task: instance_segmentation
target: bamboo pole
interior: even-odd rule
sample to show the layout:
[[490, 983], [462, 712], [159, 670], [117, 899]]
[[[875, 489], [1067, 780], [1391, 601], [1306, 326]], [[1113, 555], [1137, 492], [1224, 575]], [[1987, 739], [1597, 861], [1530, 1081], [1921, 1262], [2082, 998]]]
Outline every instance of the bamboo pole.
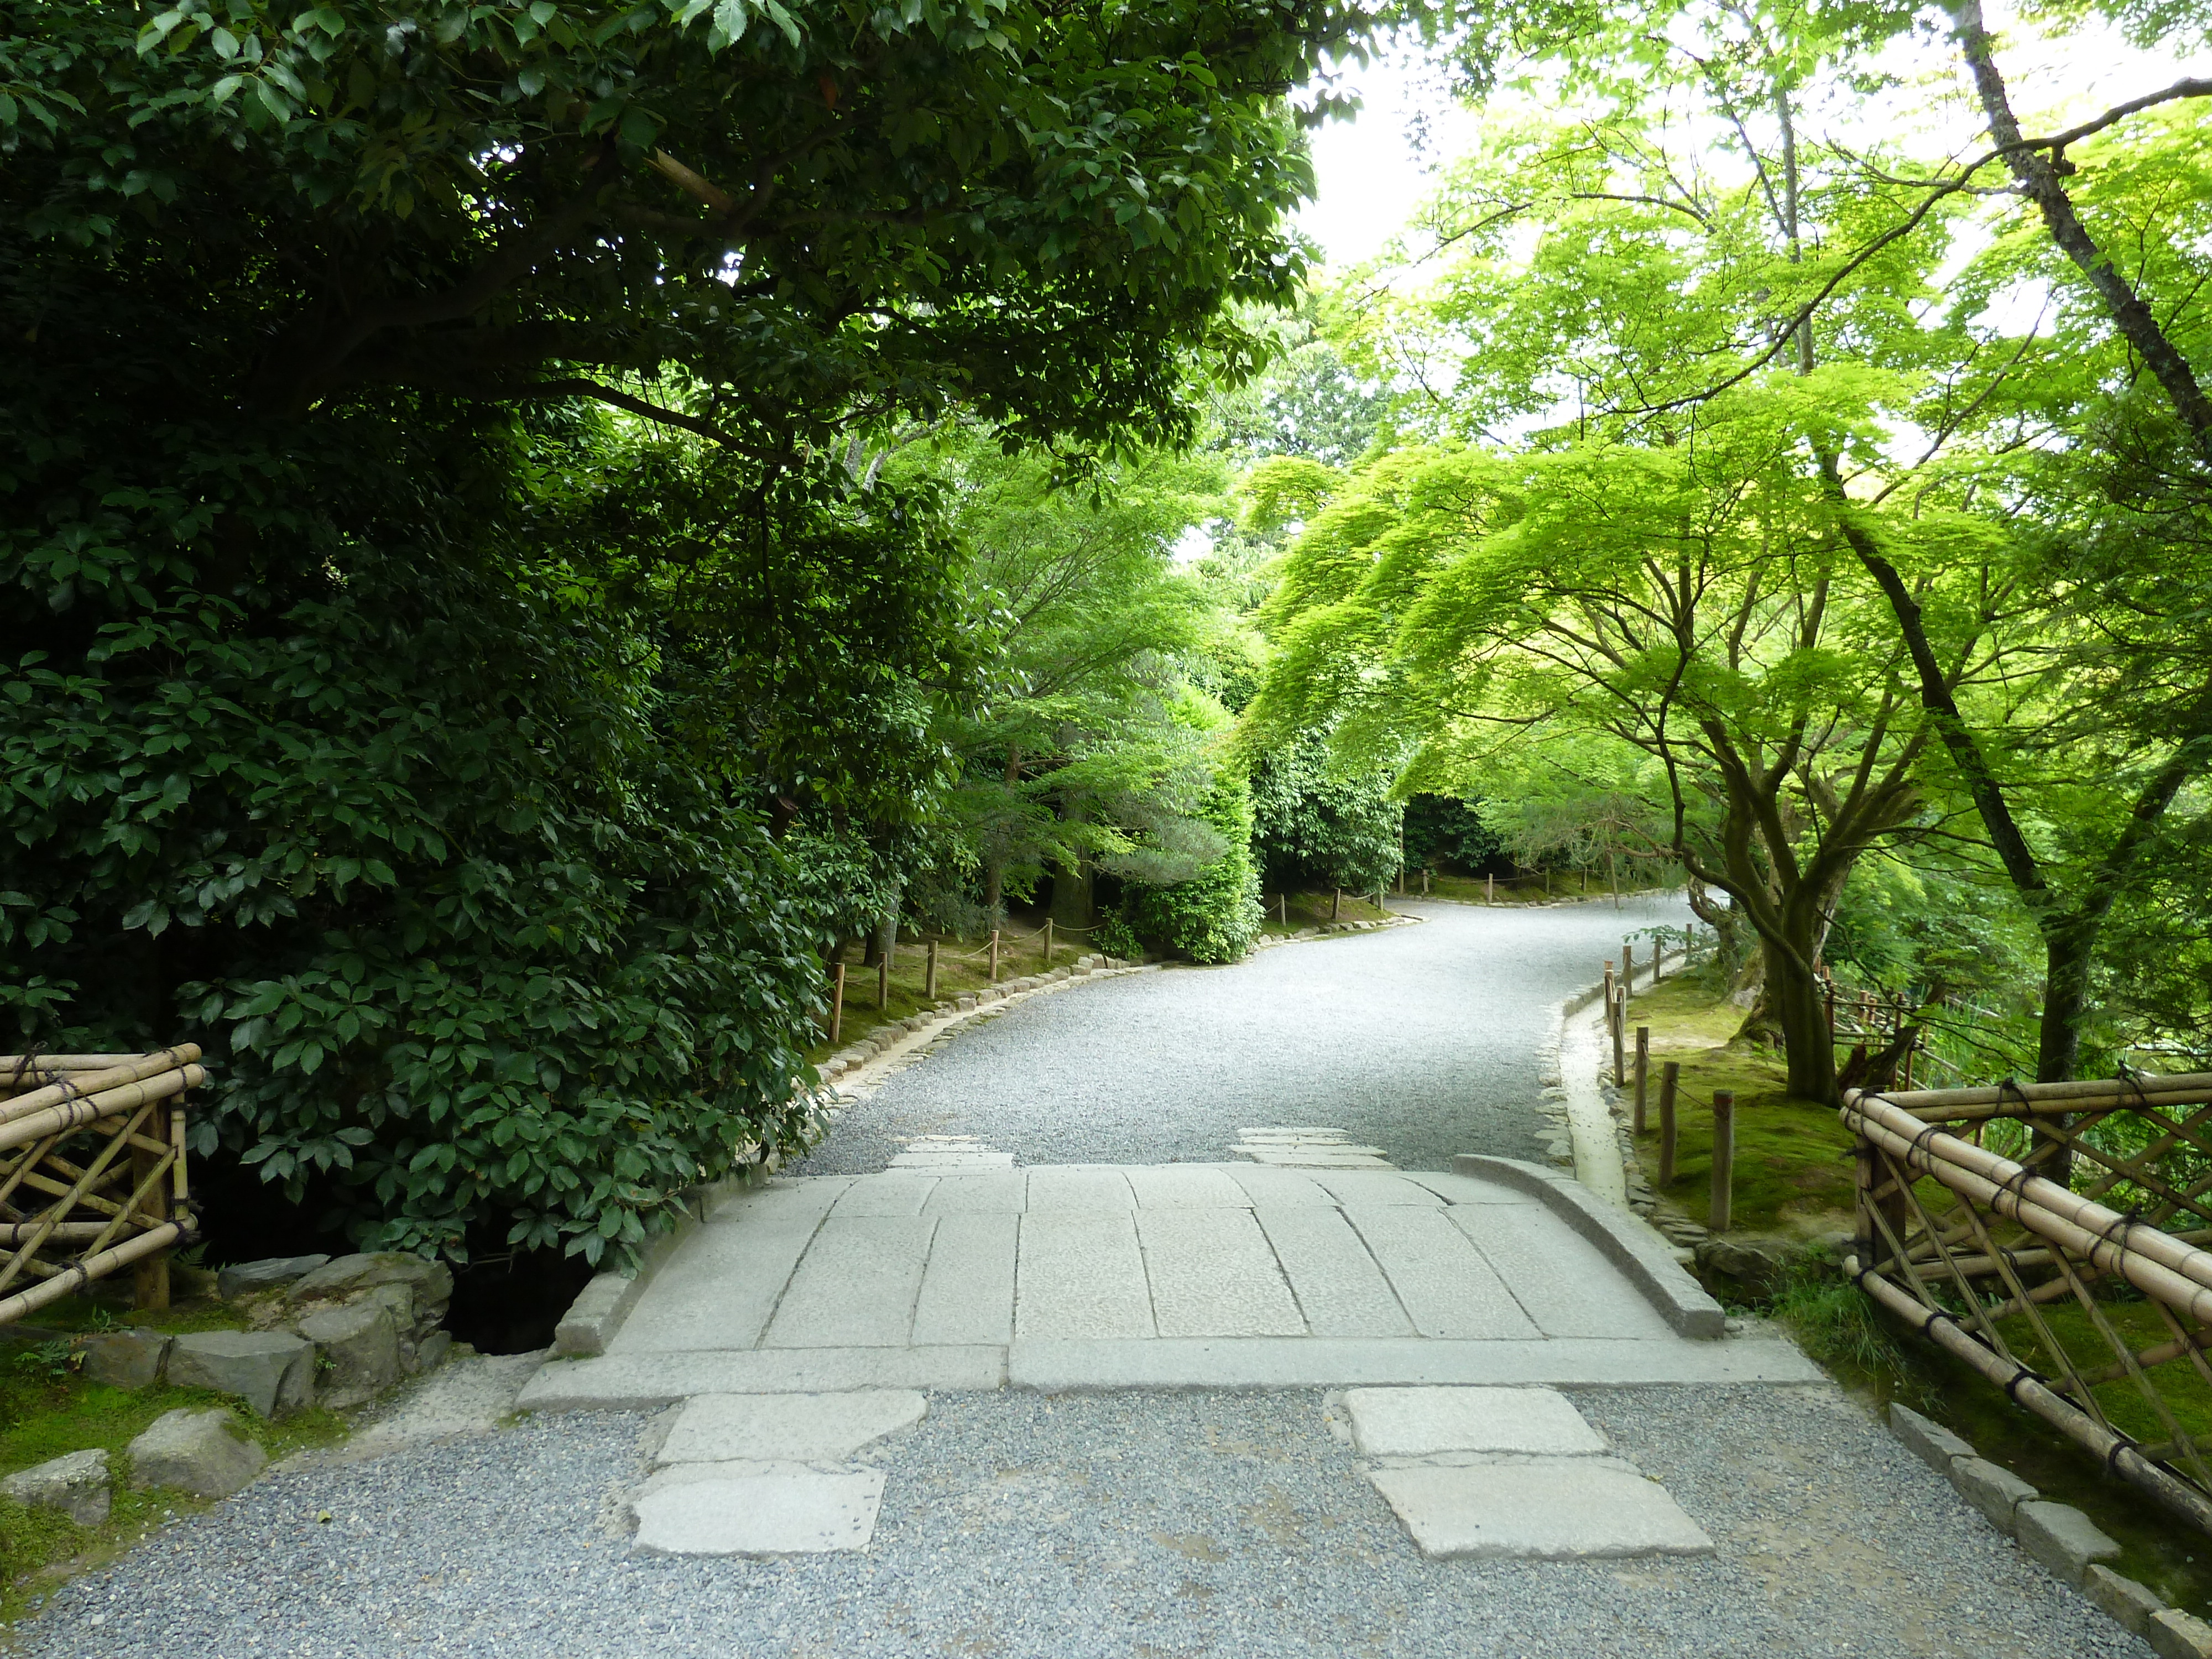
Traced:
[[204, 1068], [194, 1063], [182, 1068], [47, 1109], [28, 1116], [0, 1123], [0, 1151], [63, 1133], [102, 1118], [131, 1111], [149, 1101], [162, 1099], [198, 1085], [207, 1079]]
[[1949, 1090], [1882, 1092], [1878, 1097], [1888, 1105], [1933, 1117], [1948, 1117], [1966, 1109], [1991, 1106], [2008, 1116], [2022, 1112], [2069, 1112], [2108, 1107], [2190, 1103], [2212, 1100], [2212, 1073], [2146, 1075], [2136, 1079], [2092, 1079], [2052, 1083], [2007, 1084]]
[[1720, 1232], [1729, 1230], [1732, 1215], [1732, 1186], [1734, 1152], [1734, 1099], [1732, 1091], [1716, 1091], [1712, 1096], [1713, 1137], [1711, 1193], [1708, 1226], [1711, 1231]]
[[1640, 1024], [1636, 1030], [1634, 1072], [1633, 1131], [1638, 1135], [1644, 1134], [1646, 1127], [1646, 1106], [1650, 1054], [1650, 1027]]
[[2121, 1478], [2145, 1492], [2200, 1528], [2212, 1532], [2212, 1499], [2143, 1456], [2135, 1443], [2090, 1418], [2024, 1367], [1997, 1354], [1964, 1329], [1951, 1316], [1922, 1304], [1908, 1292], [1863, 1266], [1856, 1254], [1844, 1261], [1844, 1271], [1864, 1291], [1914, 1329], [1968, 1364], [2029, 1410], [2085, 1447]]
[[937, 999], [938, 972], [939, 942], [933, 939], [927, 942], [925, 981], [925, 1000], [933, 1002]]
[[2117, 1273], [2151, 1297], [2187, 1314], [2199, 1324], [2212, 1323], [2212, 1255], [2093, 1201], [2079, 1199], [2045, 1179], [2027, 1175], [2021, 1166], [1897, 1113], [1913, 1127], [1909, 1133], [1864, 1110], [1845, 1107], [1846, 1121], [1911, 1170], [1917, 1169], [1979, 1206], [2005, 1216], [2105, 1272]]
[[0, 1324], [14, 1322], [27, 1314], [76, 1291], [82, 1285], [184, 1239], [187, 1236], [181, 1224], [172, 1221], [63, 1269], [53, 1277], [0, 1301]]
[[1658, 1183], [1662, 1188], [1671, 1185], [1674, 1180], [1678, 1139], [1677, 1101], [1680, 1071], [1680, 1062], [1668, 1061], [1662, 1065], [1659, 1106], [1659, 1131]]
[[848, 970], [847, 964], [842, 960], [835, 964], [833, 979], [829, 1041], [834, 1044], [840, 1040]]
[[127, 1057], [122, 1064], [109, 1067], [78, 1070], [75, 1075], [14, 1097], [0, 1105], [0, 1124], [70, 1100], [81, 1098], [182, 1067], [200, 1059], [202, 1050], [196, 1045], [187, 1044], [149, 1054]]
[[[131, 1164], [134, 1194], [126, 1208], [136, 1209], [143, 1204], [147, 1218], [157, 1225], [168, 1220], [168, 1195], [160, 1177], [167, 1174], [169, 1155], [166, 1144], [153, 1154], [134, 1143]], [[168, 1255], [163, 1253], [140, 1259], [134, 1266], [134, 1307], [140, 1310], [161, 1310], [170, 1307], [171, 1291]], [[165, 1143], [169, 1139], [167, 1121], [173, 1109], [167, 1102], [155, 1107], [154, 1126]]]

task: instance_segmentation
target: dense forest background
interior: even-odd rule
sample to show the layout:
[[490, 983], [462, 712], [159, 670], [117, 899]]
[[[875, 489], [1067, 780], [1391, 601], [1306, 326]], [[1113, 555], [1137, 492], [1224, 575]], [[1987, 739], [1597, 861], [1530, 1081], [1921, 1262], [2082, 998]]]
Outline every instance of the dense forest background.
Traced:
[[[21, 1048], [100, 1052], [198, 1042], [216, 1063], [197, 1150], [364, 1246], [602, 1258], [665, 1225], [687, 1188], [805, 1140], [828, 960], [920, 930], [975, 939], [1019, 913], [1113, 951], [1234, 961], [1263, 926], [1263, 894], [1372, 890], [1405, 873], [1577, 871], [1688, 884], [1757, 1037], [1784, 1049], [1794, 1093], [1834, 1095], [1820, 996], [1835, 981], [1894, 997], [1961, 1075], [2051, 1077], [2202, 1062], [2212, 1007], [2212, 408], [2202, 389], [2212, 192], [2201, 82], [2152, 87], [2119, 112], [2016, 109], [1978, 8], [1380, 10], [1299, 0], [1107, 6], [800, 3], [147, 5], [0, 0], [0, 400], [16, 444], [0, 468], [0, 1006]], [[1312, 182], [1304, 130], [1334, 112], [1330, 65], [1386, 39], [1424, 49], [1486, 112], [1476, 150], [1442, 160], [1423, 216], [1370, 265], [1324, 273], [1287, 224]], [[2176, 54], [2202, 46], [2202, 20], [2175, 9], [2058, 11], [2008, 25], [2039, 41], [2078, 27]]]

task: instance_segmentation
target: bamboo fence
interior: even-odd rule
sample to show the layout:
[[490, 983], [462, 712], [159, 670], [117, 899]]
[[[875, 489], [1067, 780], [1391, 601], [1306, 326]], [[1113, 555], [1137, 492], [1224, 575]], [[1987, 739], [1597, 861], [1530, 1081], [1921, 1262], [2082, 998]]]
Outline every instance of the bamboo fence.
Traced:
[[0, 1056], [0, 1323], [11, 1322], [126, 1266], [134, 1268], [136, 1304], [143, 1309], [168, 1305], [168, 1251], [194, 1237], [185, 1154], [185, 1096], [206, 1079], [196, 1045], [149, 1054]]
[[2212, 1073], [1845, 1095], [1840, 1113], [1857, 1138], [1858, 1239], [1846, 1269], [1873, 1298], [2102, 1460], [2111, 1471], [2209, 1533], [2212, 1527], [2212, 1255], [2198, 1246], [2212, 1238]]

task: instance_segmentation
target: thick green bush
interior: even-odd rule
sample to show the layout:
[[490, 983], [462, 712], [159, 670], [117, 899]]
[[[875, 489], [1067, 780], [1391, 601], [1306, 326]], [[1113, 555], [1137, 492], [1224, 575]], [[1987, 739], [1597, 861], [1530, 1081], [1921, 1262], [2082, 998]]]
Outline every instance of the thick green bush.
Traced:
[[1226, 841], [1228, 849], [1193, 879], [1162, 887], [1130, 884], [1123, 906], [1135, 931], [1200, 963], [1224, 963], [1241, 958], [1258, 936], [1263, 921], [1258, 872], [1250, 851], [1253, 817], [1251, 792], [1243, 775], [1233, 766], [1224, 766], [1204, 799], [1200, 816]]

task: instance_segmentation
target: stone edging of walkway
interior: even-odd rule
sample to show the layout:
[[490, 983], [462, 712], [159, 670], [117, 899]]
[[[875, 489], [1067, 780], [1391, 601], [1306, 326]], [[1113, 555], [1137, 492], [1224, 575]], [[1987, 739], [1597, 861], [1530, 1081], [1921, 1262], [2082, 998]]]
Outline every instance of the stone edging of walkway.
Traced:
[[1532, 1163], [1487, 1155], [1459, 1154], [1453, 1160], [1455, 1172], [1494, 1181], [1534, 1195], [1629, 1277], [1681, 1337], [1702, 1340], [1721, 1338], [1727, 1328], [1724, 1311], [1674, 1257], [1659, 1236], [1631, 1214], [1611, 1208], [1577, 1180]]
[[1978, 1456], [1973, 1445], [1924, 1416], [1893, 1401], [1887, 1412], [1888, 1426], [1905, 1446], [1949, 1480], [1961, 1497], [2061, 1583], [2077, 1591], [2130, 1632], [2148, 1641], [2156, 1653], [2177, 1659], [2198, 1659], [2212, 1655], [2212, 1626], [2179, 1609], [2168, 1607], [2155, 1592], [2102, 1564], [2120, 1556], [2121, 1547], [2079, 1509], [2043, 1499], [2036, 1488], [2003, 1468]]

